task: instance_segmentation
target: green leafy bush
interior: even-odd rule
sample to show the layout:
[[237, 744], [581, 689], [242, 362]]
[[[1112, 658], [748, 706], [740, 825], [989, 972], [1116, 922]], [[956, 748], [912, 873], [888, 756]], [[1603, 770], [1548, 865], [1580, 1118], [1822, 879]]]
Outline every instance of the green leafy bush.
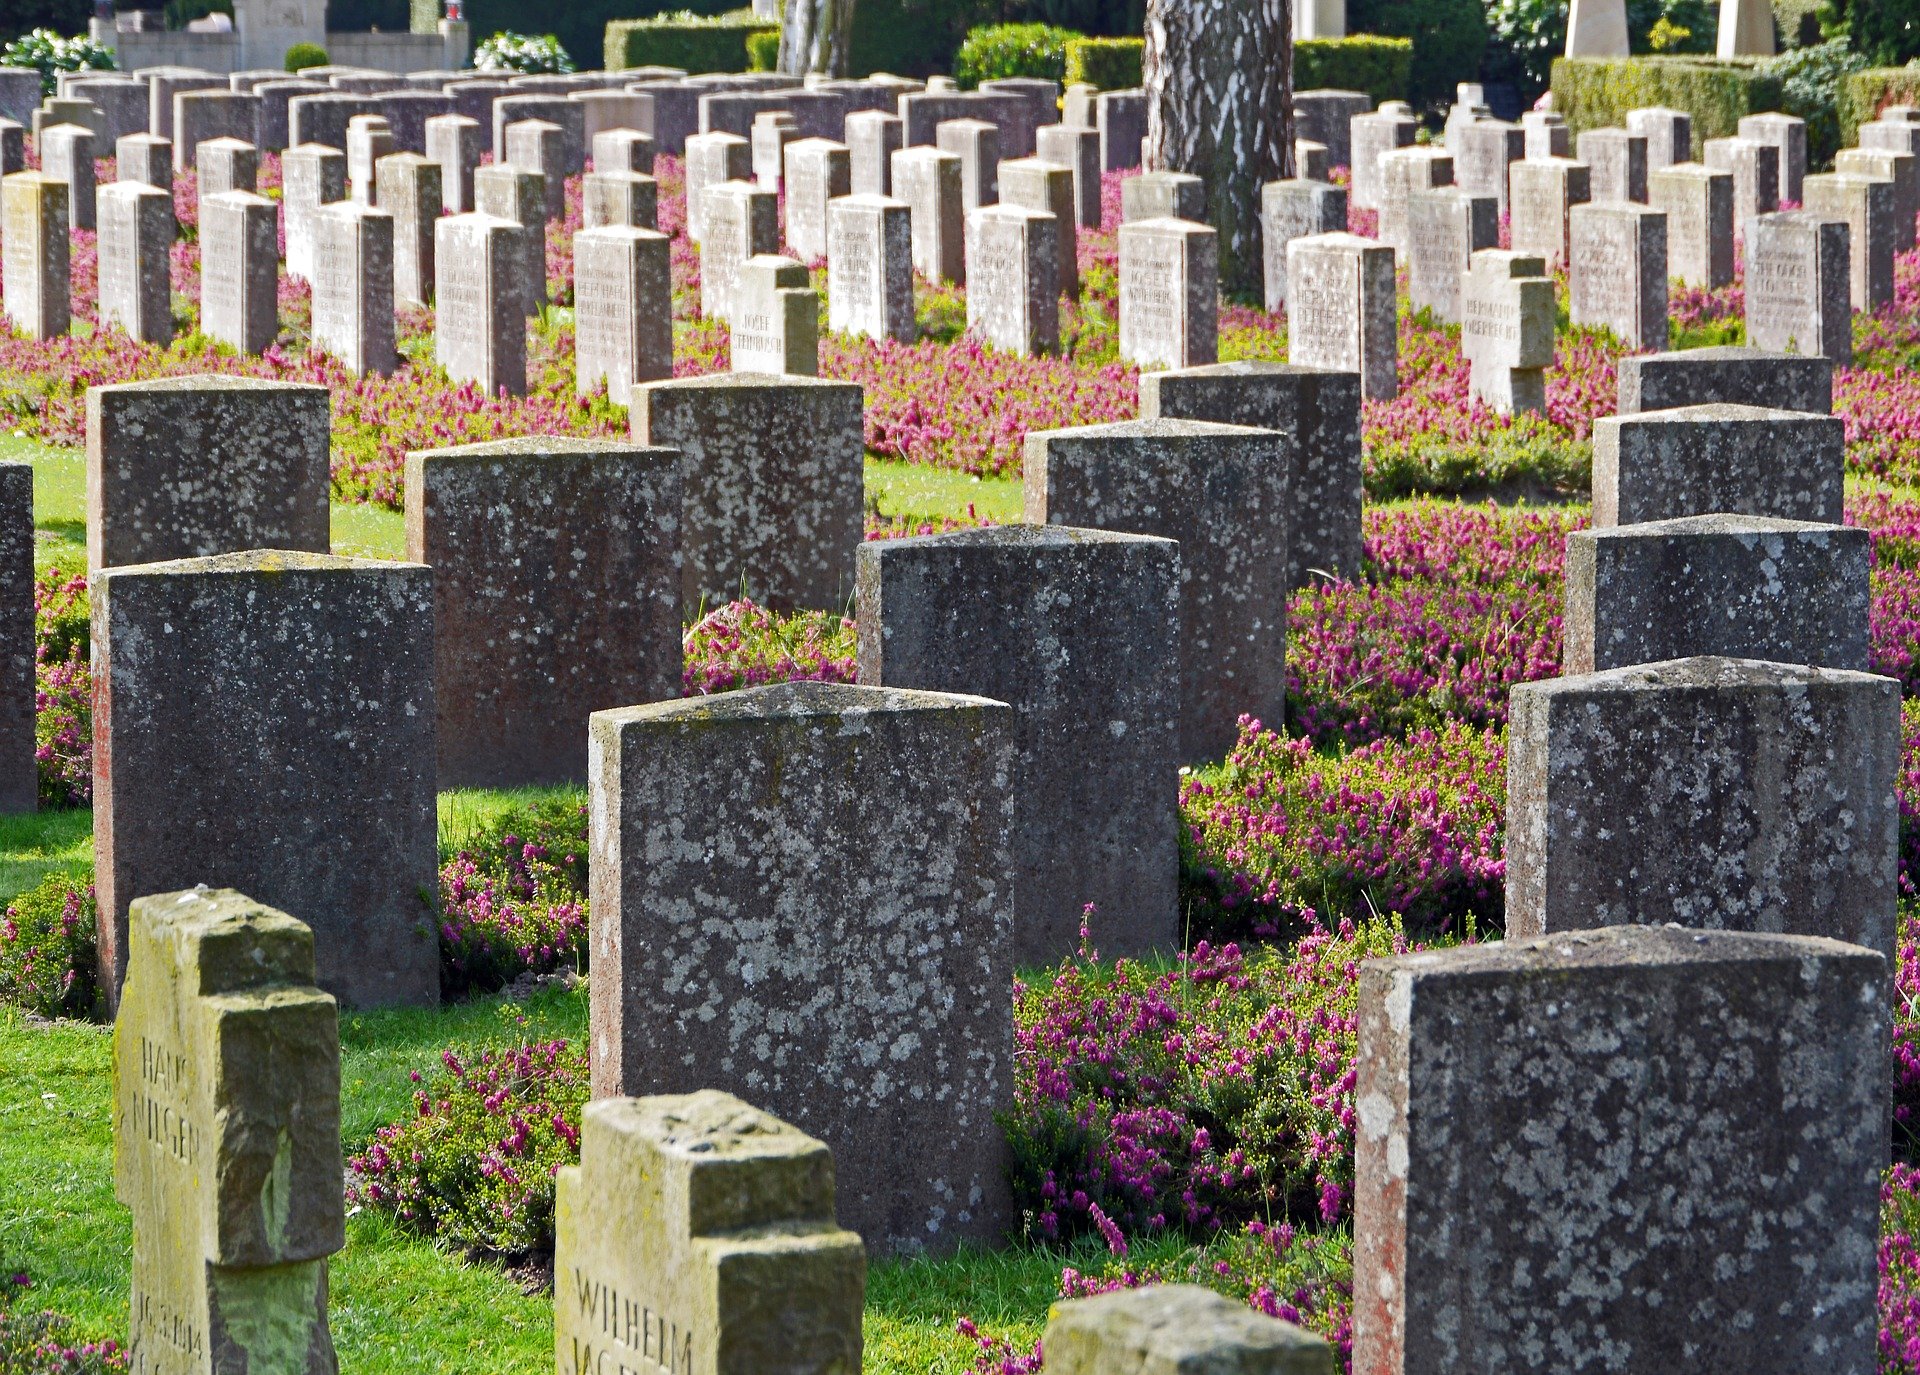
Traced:
[[56, 73], [61, 71], [112, 70], [117, 67], [113, 51], [93, 43], [88, 37], [66, 37], [45, 28], [34, 30], [8, 43], [0, 52], [0, 66], [36, 68], [41, 74], [44, 95], [52, 96], [56, 89]]
[[1901, 68], [1871, 68], [1857, 72], [1841, 83], [1837, 104], [1840, 147], [1855, 144], [1859, 125], [1873, 121], [1881, 110], [1891, 105], [1920, 103], [1920, 67]]
[[572, 58], [554, 35], [531, 36], [510, 31], [496, 32], [477, 46], [472, 59], [477, 70], [491, 72], [513, 72], [523, 74], [565, 74], [576, 70]]
[[0, 999], [41, 1016], [81, 1018], [99, 1015], [101, 1000], [97, 978], [96, 905], [90, 876], [84, 873], [56, 873], [15, 899], [0, 917]]
[[1832, 0], [1823, 15], [1830, 33], [1844, 30], [1854, 49], [1875, 65], [1892, 67], [1920, 58], [1920, 0]]
[[1552, 62], [1553, 103], [1576, 133], [1587, 129], [1623, 125], [1627, 110], [1656, 105], [1687, 111], [1692, 117], [1696, 145], [1709, 138], [1735, 136], [1741, 116], [1781, 108], [1781, 80], [1758, 63], [1708, 60], [1696, 58], [1649, 56], [1622, 59], [1560, 58]]
[[307, 68], [330, 65], [330, 58], [326, 49], [315, 43], [303, 42], [291, 45], [285, 54], [285, 69], [291, 73], [297, 73]]
[[7, 40], [37, 29], [49, 29], [58, 33], [84, 32], [94, 11], [94, 0], [0, 0], [0, 40]]
[[0, 1268], [0, 1371], [10, 1375], [116, 1375], [129, 1369], [130, 1352], [113, 1340], [91, 1341], [81, 1337], [73, 1321], [59, 1312], [14, 1305], [15, 1289], [24, 1297], [33, 1294], [28, 1274], [12, 1272], [12, 1264]]
[[1827, 165], [1841, 146], [1839, 105], [1841, 90], [1850, 76], [1864, 68], [1865, 62], [1844, 37], [1813, 46], [1789, 50], [1765, 64], [1766, 71], [1781, 81], [1782, 109], [1807, 121], [1808, 157], [1817, 165]]
[[1394, 36], [1413, 40], [1408, 97], [1415, 104], [1438, 107], [1451, 101], [1458, 82], [1477, 80], [1487, 42], [1487, 22], [1481, 0], [1351, 0], [1347, 24], [1350, 32]]
[[651, 65], [677, 67], [692, 73], [739, 71], [747, 60], [746, 39], [754, 33], [778, 32], [777, 24], [732, 16], [706, 18], [682, 13], [670, 18], [611, 22], [606, 25], [604, 65], [608, 71]]
[[1066, 44], [1084, 36], [1068, 30], [1035, 23], [993, 25], [970, 30], [956, 57], [953, 76], [963, 89], [974, 89], [986, 80], [1019, 77], [1033, 77], [1064, 81], [1066, 74]]
[[1142, 82], [1144, 40], [1136, 38], [1082, 38], [1073, 39], [1066, 46], [1065, 84], [1086, 83], [1103, 90], [1124, 90], [1139, 87]]
[[781, 34], [779, 29], [749, 33], [746, 38], [747, 69], [751, 71], [772, 72], [778, 69]]
[[1294, 90], [1308, 90], [1326, 88], [1365, 91], [1377, 102], [1408, 99], [1415, 44], [1411, 39], [1362, 35], [1339, 39], [1306, 39], [1294, 43]]

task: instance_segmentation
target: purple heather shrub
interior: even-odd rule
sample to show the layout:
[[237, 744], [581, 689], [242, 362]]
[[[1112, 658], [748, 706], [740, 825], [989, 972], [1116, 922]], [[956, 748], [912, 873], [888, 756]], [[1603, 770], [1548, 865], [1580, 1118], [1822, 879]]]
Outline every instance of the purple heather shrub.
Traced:
[[52, 808], [90, 805], [92, 781], [92, 685], [88, 655], [90, 626], [86, 578], [51, 567], [36, 576], [34, 591], [36, 635], [36, 751], [41, 805]]
[[14, 899], [0, 914], [0, 1001], [44, 1017], [86, 1018], [98, 1016], [102, 1007], [97, 979], [96, 902], [90, 876], [84, 873], [54, 873]]
[[0, 1370], [10, 1375], [117, 1375], [130, 1369], [130, 1352], [114, 1340], [89, 1341], [76, 1334], [74, 1321], [55, 1311], [24, 1308], [21, 1301], [32, 1292], [32, 1280], [26, 1272], [0, 1276]]
[[440, 934], [442, 994], [449, 998], [504, 988], [525, 972], [540, 975], [566, 969], [585, 971], [588, 949], [585, 804], [564, 802], [550, 805], [560, 814], [545, 819], [543, 835], [523, 836], [510, 830], [463, 848], [442, 864]]
[[687, 631], [684, 640], [683, 695], [706, 695], [777, 682], [800, 680], [850, 684], [856, 677], [856, 648], [853, 622], [832, 613], [803, 611], [785, 617], [746, 600], [732, 602], [704, 615]]

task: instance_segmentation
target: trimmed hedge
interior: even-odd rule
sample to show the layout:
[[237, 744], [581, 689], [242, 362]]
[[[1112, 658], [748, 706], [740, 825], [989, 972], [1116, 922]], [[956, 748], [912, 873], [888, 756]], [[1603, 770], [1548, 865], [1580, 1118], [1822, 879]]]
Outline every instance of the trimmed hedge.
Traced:
[[1337, 39], [1305, 39], [1294, 42], [1293, 90], [1333, 89], [1367, 91], [1376, 104], [1389, 100], [1407, 100], [1415, 45], [1411, 39], [1363, 35]]
[[609, 71], [652, 65], [676, 67], [692, 73], [740, 71], [748, 62], [747, 39], [752, 35], [762, 33], [778, 34], [778, 26], [770, 21], [699, 21], [638, 20], [609, 22], [605, 27], [604, 66]]
[[973, 90], [986, 80], [1028, 77], [1063, 81], [1066, 70], [1066, 46], [1082, 36], [1070, 30], [1037, 23], [987, 25], [970, 30], [954, 61], [953, 77], [962, 89]]
[[1101, 90], [1124, 90], [1136, 88], [1142, 84], [1144, 41], [1138, 38], [1077, 38], [1066, 45], [1065, 84], [1089, 83]]
[[1857, 141], [1857, 130], [1861, 124], [1872, 122], [1885, 107], [1900, 104], [1920, 104], [1920, 68], [1896, 67], [1892, 68], [1872, 68], [1854, 74], [1841, 84], [1838, 106], [1841, 147], [1853, 146]]
[[1348, 33], [1381, 35], [1410, 39], [1414, 45], [1406, 98], [1417, 106], [1443, 111], [1453, 100], [1457, 83], [1478, 81], [1489, 38], [1486, 13], [1482, 0], [1348, 0]]
[[777, 27], [770, 30], [750, 33], [744, 38], [747, 57], [747, 70], [758, 72], [772, 72], [778, 70], [781, 30]]
[[1622, 59], [1556, 58], [1552, 68], [1553, 105], [1575, 133], [1589, 129], [1623, 125], [1626, 111], [1647, 106], [1666, 106], [1691, 114], [1696, 144], [1710, 138], [1735, 136], [1740, 117], [1781, 108], [1781, 81], [1752, 62], [1718, 61], [1710, 59], [1646, 56]]

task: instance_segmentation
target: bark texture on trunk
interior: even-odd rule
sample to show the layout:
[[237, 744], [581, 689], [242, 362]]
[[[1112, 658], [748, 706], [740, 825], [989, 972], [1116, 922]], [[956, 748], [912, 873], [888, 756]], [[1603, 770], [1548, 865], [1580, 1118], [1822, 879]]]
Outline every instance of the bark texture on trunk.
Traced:
[[785, 0], [779, 64], [781, 73], [798, 76], [814, 73], [831, 77], [846, 77], [850, 70], [850, 43], [855, 0]]
[[1293, 175], [1290, 0], [1147, 0], [1143, 83], [1147, 103], [1146, 170], [1178, 171], [1200, 176], [1206, 184], [1209, 219], [1219, 232], [1219, 266], [1223, 290], [1257, 290], [1262, 274], [1259, 216], [1262, 185]]

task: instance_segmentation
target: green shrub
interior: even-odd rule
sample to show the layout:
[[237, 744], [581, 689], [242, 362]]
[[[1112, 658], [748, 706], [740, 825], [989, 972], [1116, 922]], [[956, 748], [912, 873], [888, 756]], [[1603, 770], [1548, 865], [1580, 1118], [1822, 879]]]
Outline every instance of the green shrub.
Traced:
[[67, 38], [46, 29], [37, 29], [5, 45], [0, 52], [0, 66], [36, 68], [41, 74], [44, 95], [51, 96], [55, 93], [57, 71], [112, 70], [117, 66], [114, 53], [84, 37]]
[[1657, 105], [1685, 111], [1692, 116], [1695, 142], [1735, 135], [1741, 116], [1781, 108], [1781, 80], [1757, 63], [1651, 56], [1622, 59], [1558, 58], [1551, 67], [1555, 109], [1561, 112], [1574, 132], [1623, 124], [1627, 110]]
[[1081, 36], [1069, 30], [1038, 24], [1003, 24], [971, 29], [955, 58], [953, 76], [962, 89], [974, 89], [986, 80], [1020, 77], [1033, 77], [1064, 81], [1066, 73], [1066, 46]]
[[295, 73], [307, 68], [329, 65], [330, 59], [326, 49], [317, 44], [306, 42], [291, 45], [285, 54], [285, 67], [288, 72]]
[[1294, 43], [1294, 87], [1295, 91], [1328, 88], [1365, 91], [1377, 102], [1408, 99], [1415, 45], [1411, 39], [1367, 35], [1338, 39], [1306, 39]]
[[1813, 46], [1790, 50], [1764, 64], [1767, 72], [1781, 81], [1782, 109], [1807, 121], [1808, 158], [1817, 166], [1829, 165], [1840, 144], [1839, 93], [1849, 77], [1866, 65], [1863, 58], [1853, 51], [1846, 39], [1842, 38]]
[[1103, 90], [1124, 90], [1139, 87], [1142, 82], [1144, 41], [1137, 38], [1077, 38], [1066, 44], [1065, 84], [1085, 83]]
[[614, 21], [606, 25], [604, 63], [607, 71], [652, 65], [682, 68], [691, 73], [740, 71], [747, 59], [746, 38], [755, 33], [779, 32], [777, 24], [729, 16], [705, 18], [682, 14], [669, 19]]
[[524, 74], [566, 74], [576, 70], [570, 55], [553, 34], [535, 36], [502, 30], [493, 34], [476, 47], [473, 57], [475, 69], [485, 72], [510, 72]]
[[1872, 68], [1857, 72], [1841, 83], [1837, 105], [1840, 146], [1851, 146], [1856, 142], [1858, 126], [1875, 120], [1880, 111], [1891, 105], [1920, 103], [1920, 68]]
[[58, 33], [75, 33], [85, 31], [94, 10], [93, 0], [0, 0], [0, 40], [9, 40], [37, 29], [48, 29]]
[[1348, 22], [1349, 32], [1402, 37], [1414, 42], [1407, 98], [1417, 104], [1439, 108], [1452, 100], [1458, 82], [1477, 80], [1487, 42], [1487, 22], [1481, 0], [1351, 0]]
[[1830, 31], [1844, 28], [1855, 50], [1875, 65], [1892, 67], [1920, 58], [1920, 0], [1833, 0], [1826, 12]]
[[40, 1016], [82, 1018], [97, 1015], [101, 1006], [97, 979], [96, 906], [90, 875], [83, 873], [55, 873], [15, 899], [0, 917], [0, 999]]
[[747, 35], [745, 42], [748, 71], [771, 72], [778, 70], [781, 35], [780, 29], [754, 32]]

